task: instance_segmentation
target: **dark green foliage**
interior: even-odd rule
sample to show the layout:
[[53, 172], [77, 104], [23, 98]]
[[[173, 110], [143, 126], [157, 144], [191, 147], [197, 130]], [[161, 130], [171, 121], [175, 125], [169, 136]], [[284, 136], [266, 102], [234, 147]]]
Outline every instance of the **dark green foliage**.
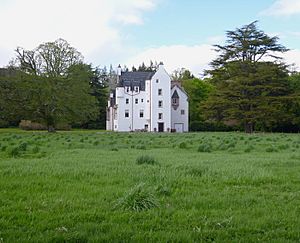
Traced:
[[158, 207], [159, 204], [153, 193], [151, 193], [144, 183], [140, 183], [129, 191], [124, 194], [124, 196], [119, 199], [118, 200], [115, 206], [116, 209], [121, 209], [126, 210], [137, 211], [137, 212], [151, 209], [152, 208]]
[[222, 121], [231, 124], [240, 125], [244, 127], [245, 132], [252, 133], [255, 128], [264, 131], [268, 131], [275, 127], [277, 123], [289, 121], [294, 115], [286, 109], [294, 102], [292, 89], [289, 87], [288, 76], [288, 72], [285, 65], [272, 62], [262, 61], [263, 56], [270, 56], [278, 60], [274, 55], [278, 52], [284, 52], [288, 50], [278, 43], [278, 37], [270, 37], [263, 32], [257, 29], [256, 21], [234, 31], [227, 31], [227, 41], [224, 46], [216, 45], [217, 50], [221, 55], [211, 63], [213, 69], [207, 72], [212, 76], [211, 82], [217, 87], [202, 107], [206, 114], [206, 118], [214, 120], [218, 122]]

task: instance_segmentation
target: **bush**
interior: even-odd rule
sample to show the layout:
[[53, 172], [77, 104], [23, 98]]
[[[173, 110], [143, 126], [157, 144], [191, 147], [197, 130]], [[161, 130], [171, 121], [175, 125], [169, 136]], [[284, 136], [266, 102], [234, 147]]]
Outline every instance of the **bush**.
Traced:
[[143, 156], [139, 156], [136, 160], [136, 163], [140, 165], [142, 164], [146, 164], [153, 165], [158, 163], [155, 159], [154, 157], [147, 155], [141, 155]]
[[116, 203], [114, 208], [121, 209], [125, 210], [138, 211], [148, 210], [152, 208], [158, 207], [158, 201], [152, 193], [146, 188], [144, 183], [140, 183], [129, 191], [125, 193], [125, 195], [119, 199]]
[[21, 122], [19, 124], [20, 129], [25, 130], [47, 130], [47, 127], [46, 126], [39, 123], [37, 123], [27, 120], [21, 120]]

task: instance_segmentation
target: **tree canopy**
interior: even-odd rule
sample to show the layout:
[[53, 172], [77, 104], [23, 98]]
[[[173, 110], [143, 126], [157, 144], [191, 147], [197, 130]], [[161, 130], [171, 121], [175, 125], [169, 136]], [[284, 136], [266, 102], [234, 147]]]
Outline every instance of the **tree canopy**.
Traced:
[[[7, 75], [0, 79], [0, 108], [6, 120], [30, 120], [41, 123], [47, 126], [49, 131], [54, 131], [56, 127], [59, 123], [71, 124], [78, 123], [82, 124], [90, 120], [96, 119], [99, 109], [97, 100], [94, 85], [95, 72], [91, 66], [83, 63], [83, 58], [79, 52], [64, 40], [60, 39], [58, 41], [42, 44], [32, 51], [27, 51], [22, 48], [16, 50], [17, 56], [15, 66], [11, 67], [14, 71], [14, 75]], [[101, 95], [101, 100], [106, 95], [104, 91]]]
[[[212, 83], [216, 86], [215, 92], [209, 98], [205, 104], [206, 115], [208, 119], [217, 120], [221, 120], [227, 122], [231, 121], [244, 126], [245, 131], [250, 133], [254, 131], [255, 126], [271, 127], [271, 124], [275, 124], [280, 116], [283, 120], [289, 118], [285, 108], [292, 100], [292, 91], [289, 87], [288, 82], [288, 72], [285, 65], [279, 62], [274, 63], [280, 59], [275, 53], [287, 51], [287, 48], [279, 44], [277, 37], [270, 37], [262, 31], [257, 28], [257, 23], [256, 21], [233, 31], [226, 31], [227, 40], [225, 46], [216, 45], [217, 51], [221, 54], [211, 63], [212, 69], [207, 71], [211, 76]], [[262, 58], [266, 57], [273, 58], [273, 62], [265, 60]]]

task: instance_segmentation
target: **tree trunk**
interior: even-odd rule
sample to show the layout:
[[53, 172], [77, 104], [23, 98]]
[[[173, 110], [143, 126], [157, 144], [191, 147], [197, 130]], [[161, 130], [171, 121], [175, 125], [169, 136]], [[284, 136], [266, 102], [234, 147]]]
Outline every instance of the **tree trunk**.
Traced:
[[50, 133], [56, 132], [55, 127], [52, 125], [48, 125], [48, 132], [52, 132]]
[[251, 133], [249, 134], [253, 133], [254, 129], [254, 126], [252, 122], [246, 122], [244, 126], [245, 132], [246, 133]]

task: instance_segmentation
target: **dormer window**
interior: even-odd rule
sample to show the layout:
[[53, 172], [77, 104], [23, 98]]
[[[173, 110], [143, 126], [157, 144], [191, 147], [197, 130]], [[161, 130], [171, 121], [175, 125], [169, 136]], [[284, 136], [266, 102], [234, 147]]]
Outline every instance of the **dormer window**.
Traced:
[[137, 86], [134, 87], [135, 92], [139, 92], [139, 87]]
[[172, 96], [172, 106], [174, 110], [178, 110], [177, 109], [179, 105], [179, 96], [176, 90], [175, 90]]
[[179, 99], [177, 98], [172, 98], [172, 105], [179, 105]]
[[129, 92], [129, 87], [127, 85], [126, 90], [126, 92]]

